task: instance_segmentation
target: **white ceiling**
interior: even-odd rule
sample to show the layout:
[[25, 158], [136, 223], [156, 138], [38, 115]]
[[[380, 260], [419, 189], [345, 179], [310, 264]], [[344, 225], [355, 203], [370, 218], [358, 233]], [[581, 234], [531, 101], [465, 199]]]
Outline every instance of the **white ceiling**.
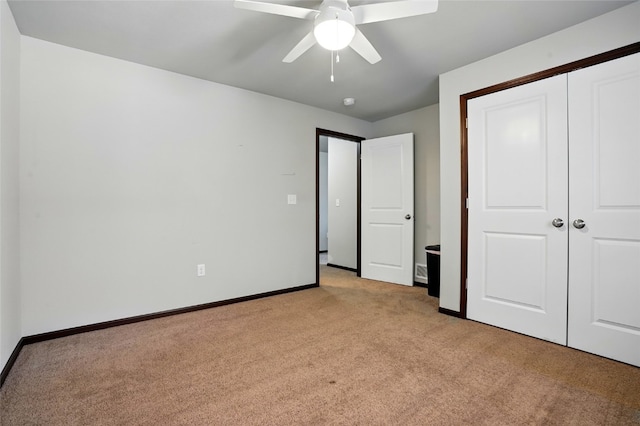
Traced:
[[[102, 1], [16, 0], [9, 3], [21, 34], [105, 55], [262, 93], [372, 121], [438, 103], [438, 75], [608, 12], [632, 2], [612, 0], [500, 0], [442, 0], [435, 14], [363, 25], [359, 27], [380, 53], [383, 60], [373, 66], [347, 47], [341, 54], [341, 60], [335, 69], [335, 83], [330, 83], [330, 53], [316, 45], [292, 64], [285, 64], [281, 60], [296, 43], [311, 30], [312, 22], [233, 8], [233, 0], [213, 0], [205, 1], [175, 0]], [[320, 2], [315, 0], [278, 1], [303, 7], [317, 8]], [[346, 107], [341, 103], [344, 97], [356, 97], [356, 106]], [[352, 0], [351, 6], [372, 2]]]

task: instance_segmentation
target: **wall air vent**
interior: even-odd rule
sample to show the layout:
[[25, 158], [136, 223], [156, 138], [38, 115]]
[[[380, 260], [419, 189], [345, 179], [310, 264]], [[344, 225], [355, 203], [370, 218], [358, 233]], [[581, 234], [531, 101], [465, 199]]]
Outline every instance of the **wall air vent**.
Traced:
[[416, 263], [415, 266], [415, 270], [414, 279], [417, 281], [426, 283], [427, 281], [427, 268], [425, 264]]

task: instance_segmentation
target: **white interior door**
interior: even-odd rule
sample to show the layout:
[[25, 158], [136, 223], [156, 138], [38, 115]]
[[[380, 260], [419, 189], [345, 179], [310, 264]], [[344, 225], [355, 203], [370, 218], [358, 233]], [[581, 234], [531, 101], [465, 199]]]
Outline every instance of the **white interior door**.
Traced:
[[414, 187], [413, 133], [361, 141], [361, 277], [406, 285], [413, 285]]
[[[570, 202], [570, 233], [568, 344], [572, 347], [640, 366], [640, 53], [583, 69], [569, 74]], [[579, 229], [573, 226], [573, 220], [582, 220], [585, 226]]]
[[561, 344], [566, 344], [567, 274], [567, 143], [566, 76], [561, 75], [470, 100], [468, 104], [468, 181], [469, 189], [467, 315], [472, 319]]

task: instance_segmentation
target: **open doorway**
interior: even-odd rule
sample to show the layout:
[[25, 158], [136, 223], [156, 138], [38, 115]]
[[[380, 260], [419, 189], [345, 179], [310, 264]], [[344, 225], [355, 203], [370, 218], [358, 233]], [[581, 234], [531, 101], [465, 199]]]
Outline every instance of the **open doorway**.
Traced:
[[[321, 256], [332, 266], [353, 270], [360, 276], [360, 164], [359, 156], [360, 143], [364, 138], [323, 129], [316, 129], [316, 283], [320, 285], [320, 268]], [[336, 237], [345, 235], [344, 228], [350, 226], [339, 218], [345, 215], [346, 209], [340, 207], [353, 207], [353, 213], [346, 213], [351, 219], [355, 224], [355, 241], [347, 241], [347, 244], [336, 244], [337, 238], [331, 244], [331, 217], [334, 218], [333, 232]], [[353, 191], [342, 192], [340, 181], [355, 179], [353, 183]], [[355, 246], [355, 259], [350, 259], [350, 250], [349, 246], [352, 242]], [[344, 169], [343, 173], [335, 173], [337, 168]], [[334, 167], [329, 166], [330, 157]], [[330, 145], [333, 149], [330, 156]]]

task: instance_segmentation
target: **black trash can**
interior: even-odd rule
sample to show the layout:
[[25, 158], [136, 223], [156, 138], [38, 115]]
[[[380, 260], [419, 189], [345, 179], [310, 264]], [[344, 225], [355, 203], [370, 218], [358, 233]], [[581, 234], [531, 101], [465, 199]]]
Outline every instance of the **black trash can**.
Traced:
[[436, 245], [425, 246], [426, 253], [428, 289], [428, 296], [439, 297], [440, 293], [440, 244]]

